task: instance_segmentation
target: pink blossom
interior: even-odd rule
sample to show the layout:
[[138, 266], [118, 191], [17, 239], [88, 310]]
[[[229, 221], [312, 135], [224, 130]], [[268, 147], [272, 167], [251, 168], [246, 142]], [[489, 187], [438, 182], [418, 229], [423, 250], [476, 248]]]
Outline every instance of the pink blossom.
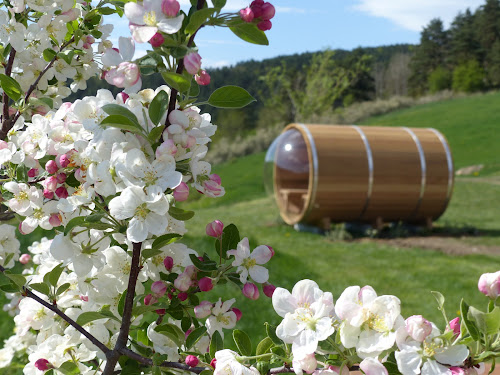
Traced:
[[136, 63], [126, 62], [121, 62], [117, 68], [110, 69], [106, 74], [105, 79], [108, 83], [120, 88], [128, 88], [133, 86], [137, 84], [140, 80], [140, 72], [139, 68]]
[[67, 175], [64, 173], [58, 173], [56, 176], [57, 182], [61, 184], [65, 182], [67, 178]]
[[460, 326], [460, 318], [458, 317], [456, 317], [449, 322], [449, 326], [452, 331], [456, 334], [454, 335], [459, 335], [461, 331]]
[[174, 263], [173, 258], [169, 256], [167, 256], [164, 260], [163, 262], [165, 267], [167, 271], [171, 271], [173, 267]]
[[254, 14], [251, 8], [249, 7], [240, 10], [239, 13], [242, 20], [248, 23], [251, 22], [254, 18]]
[[189, 193], [189, 188], [187, 184], [183, 182], [181, 182], [181, 184], [174, 189], [173, 195], [175, 200], [178, 201], [185, 201], [188, 199]]
[[178, 1], [176, 0], [163, 0], [161, 4], [161, 8], [163, 13], [168, 17], [175, 17], [178, 13], [180, 9], [180, 5]]
[[179, 296], [177, 296], [180, 301], [184, 301], [188, 298], [188, 294], [186, 292], [182, 292], [177, 295]]
[[263, 286], [263, 291], [266, 296], [270, 298], [272, 298], [272, 296], [276, 288], [274, 285], [267, 283], [266, 282]]
[[294, 371], [299, 374], [303, 371], [309, 374], [312, 374], [316, 369], [317, 365], [317, 361], [315, 357], [314, 353], [306, 355], [303, 357], [298, 357], [298, 358], [294, 356], [292, 364], [293, 366]]
[[196, 318], [201, 319], [211, 315], [211, 313], [213, 305], [211, 302], [207, 301], [202, 301], [199, 305], [194, 307], [194, 311]]
[[34, 365], [35, 367], [36, 368], [41, 371], [45, 371], [53, 367], [47, 359], [41, 358], [36, 361]]
[[67, 190], [64, 186], [59, 186], [55, 191], [55, 193], [59, 198], [64, 199], [68, 197], [69, 195], [68, 191]]
[[37, 176], [39, 172], [37, 168], [33, 168], [29, 170], [27, 174], [29, 176], [27, 177], [33, 178]]
[[184, 66], [187, 72], [192, 75], [197, 74], [201, 67], [201, 57], [198, 53], [194, 52], [191, 52], [184, 57]]
[[266, 2], [268, 3], [264, 3], [261, 7], [261, 12], [260, 18], [265, 21], [273, 18], [275, 14], [275, 10], [274, 6], [270, 3]]
[[188, 290], [193, 284], [193, 278], [196, 277], [196, 270], [194, 266], [190, 264], [184, 271], [184, 272], [179, 275], [174, 282], [174, 285], [179, 291], [184, 292]]
[[44, 183], [46, 190], [50, 191], [51, 192], [55, 192], [56, 189], [58, 184], [57, 179], [55, 176], [51, 176], [46, 179], [45, 179]]
[[272, 22], [268, 20], [263, 20], [258, 23], [257, 26], [260, 29], [258, 30], [265, 31], [270, 30], [272, 27]]
[[210, 84], [211, 79], [210, 76], [206, 70], [200, 70], [195, 76], [195, 81], [200, 85], [204, 86]]
[[188, 366], [192, 367], [196, 367], [198, 365], [199, 361], [199, 360], [196, 356], [192, 355], [188, 355], [185, 360], [185, 362]]
[[494, 273], [486, 273], [481, 276], [478, 282], [478, 287], [479, 291], [487, 296], [492, 299], [496, 299], [500, 294], [500, 271]]
[[22, 254], [19, 259], [20, 263], [25, 265], [25, 264], [29, 263], [31, 259], [31, 255], [27, 254]]
[[55, 213], [50, 215], [49, 220], [50, 225], [54, 226], [52, 227], [57, 227], [61, 225], [62, 223], [62, 218], [60, 214]]
[[242, 317], [242, 313], [240, 309], [233, 307], [231, 310], [235, 313], [237, 321], [239, 321]]
[[148, 306], [154, 304], [159, 301], [151, 294], [149, 294], [144, 297], [144, 304]]
[[151, 286], [151, 291], [154, 293], [155, 297], [161, 297], [166, 293], [167, 289], [167, 288], [166, 284], [162, 281], [155, 281]]
[[206, 233], [207, 235], [212, 237], [217, 238], [221, 237], [223, 233], [224, 226], [222, 222], [218, 220], [214, 220], [206, 226]]
[[60, 168], [65, 168], [70, 164], [70, 160], [68, 156], [65, 154], [64, 154], [57, 157], [56, 158], [56, 162]]
[[419, 342], [423, 342], [427, 336], [431, 334], [432, 330], [432, 326], [430, 322], [425, 319], [420, 315], [415, 315], [406, 319], [405, 324], [406, 330], [409, 336], [410, 336], [415, 340]]
[[155, 154], [157, 158], [160, 158], [162, 154], [163, 155], [169, 155], [174, 156], [177, 152], [177, 148], [174, 142], [170, 139], [166, 139], [156, 150]]
[[211, 278], [207, 277], [204, 277], [198, 281], [198, 285], [200, 289], [202, 292], [206, 292], [212, 290], [213, 288], [213, 283]]
[[[152, 46], [156, 48], [161, 46], [164, 42], [164, 38], [161, 33], [159, 33], [157, 32], [149, 41], [149, 42]], [[165, 1], [167, 0], [163, 0]]]
[[454, 367], [450, 367], [451, 374], [454, 375], [466, 375], [466, 373], [463, 369], [459, 367], [453, 366]]
[[272, 253], [271, 257], [273, 257], [275, 255], [275, 251], [274, 251], [273, 247], [269, 246], [267, 246], [271, 252]]
[[372, 357], [368, 357], [363, 360], [360, 364], [360, 369], [367, 375], [388, 375], [388, 371], [387, 370], [378, 360], [378, 359]]
[[253, 300], [257, 300], [259, 297], [259, 291], [256, 285], [252, 283], [246, 283], [243, 288], [242, 292], [244, 296], [248, 298]]

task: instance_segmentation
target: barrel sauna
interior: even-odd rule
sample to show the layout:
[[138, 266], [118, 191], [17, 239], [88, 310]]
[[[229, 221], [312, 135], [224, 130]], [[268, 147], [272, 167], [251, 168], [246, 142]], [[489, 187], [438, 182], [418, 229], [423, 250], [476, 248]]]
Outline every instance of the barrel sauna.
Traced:
[[376, 224], [398, 221], [429, 225], [443, 214], [451, 197], [454, 180], [453, 160], [447, 141], [441, 133], [431, 128], [379, 127], [289, 124], [275, 141], [272, 148], [273, 170], [273, 180], [274, 194], [284, 221], [289, 224], [306, 223], [317, 225], [332, 222], [358, 222]]

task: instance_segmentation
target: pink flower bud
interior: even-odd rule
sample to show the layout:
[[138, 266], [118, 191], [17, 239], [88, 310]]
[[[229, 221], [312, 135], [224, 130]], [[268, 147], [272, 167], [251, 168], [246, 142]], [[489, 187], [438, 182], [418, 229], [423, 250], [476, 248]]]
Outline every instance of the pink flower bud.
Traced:
[[162, 281], [155, 281], [151, 286], [151, 290], [157, 298], [161, 297], [166, 293], [167, 289], [167, 288], [166, 284]]
[[56, 213], [52, 214], [51, 214], [49, 218], [49, 224], [53, 227], [57, 227], [61, 225], [62, 223], [62, 218], [60, 214]]
[[246, 283], [243, 288], [242, 292], [244, 296], [248, 298], [253, 300], [257, 300], [259, 297], [259, 291], [256, 285], [252, 283]]
[[89, 299], [88, 296], [80, 295], [80, 300], [85, 301], [83, 302], [88, 302]]
[[172, 270], [174, 263], [173, 257], [167, 256], [164, 260], [163, 262], [166, 269], [166, 270], [170, 272]]
[[428, 335], [432, 332], [432, 326], [430, 322], [425, 319], [420, 315], [415, 315], [406, 319], [405, 324], [408, 335], [418, 342], [423, 342]]
[[29, 263], [31, 259], [31, 255], [27, 254], [22, 254], [19, 259], [20, 263], [25, 265], [25, 264]]
[[328, 369], [333, 371], [339, 374], [340, 375], [349, 375], [350, 372], [347, 366], [345, 366], [342, 368], [342, 372], [339, 366], [329, 366]]
[[28, 234], [22, 230], [22, 226], [23, 222], [20, 222], [18, 226], [18, 232], [19, 230], [20, 234], [24, 235]]
[[212, 181], [220, 185], [221, 183], [221, 179], [219, 175], [217, 174], [212, 174], [208, 176], [210, 179]]
[[271, 29], [272, 27], [272, 22], [268, 20], [262, 20], [264, 21], [260, 21], [257, 25], [258, 29], [262, 31], [266, 31]]
[[449, 322], [449, 328], [451, 328], [456, 335], [459, 335], [461, 331], [460, 322], [460, 318], [458, 317], [456, 317]]
[[125, 103], [126, 101], [129, 97], [128, 93], [122, 92], [117, 95], [117, 101], [122, 102], [120, 103]]
[[188, 294], [186, 292], [182, 292], [177, 295], [179, 296], [177, 296], [180, 301], [184, 301], [188, 298]]
[[198, 285], [200, 289], [202, 292], [206, 292], [212, 290], [213, 288], [213, 283], [211, 278], [207, 277], [204, 277], [198, 281]]
[[210, 315], [213, 307], [212, 303], [208, 301], [202, 301], [199, 305], [194, 307], [194, 311], [196, 318], [201, 319], [206, 317]]
[[55, 174], [58, 170], [59, 169], [55, 161], [53, 160], [49, 160], [45, 165], [45, 167], [46, 171], [50, 174]]
[[317, 366], [317, 361], [315, 357], [314, 353], [310, 354], [308, 354], [300, 358], [295, 358], [294, 356], [293, 363], [292, 361], [294, 370], [300, 369], [305, 372], [309, 374], [312, 374], [315, 370]]
[[168, 17], [175, 17], [178, 13], [180, 9], [180, 5], [178, 1], [176, 0], [163, 0], [161, 4], [161, 8], [163, 13]]
[[174, 189], [173, 195], [175, 200], [178, 201], [185, 201], [188, 199], [189, 193], [189, 188], [187, 184], [183, 182], [181, 182], [181, 184]]
[[127, 88], [132, 86], [136, 84], [140, 79], [140, 71], [138, 65], [134, 63], [128, 62], [123, 62], [119, 64], [117, 68], [110, 69], [105, 76], [105, 80], [110, 84], [120, 88]]
[[263, 286], [263, 291], [266, 296], [270, 298], [272, 298], [274, 292], [276, 288], [274, 285], [267, 283], [266, 282]]
[[88, 49], [92, 48], [92, 45], [89, 43], [85, 43], [81, 46], [85, 49]]
[[192, 75], [196, 74], [200, 69], [201, 67], [201, 57], [198, 53], [194, 52], [191, 52], [184, 57], [184, 66], [187, 72]]
[[36, 368], [41, 371], [45, 371], [53, 367], [47, 359], [42, 358], [37, 360], [34, 365], [35, 367]]
[[188, 290], [193, 284], [193, 281], [190, 275], [188, 275], [185, 271], [179, 275], [175, 280], [174, 282], [174, 286], [180, 291], [184, 292]]
[[272, 254], [271, 256], [272, 258], [275, 254], [275, 253], [274, 249], [270, 246], [265, 245], [268, 247]]
[[188, 135], [184, 143], [183, 147], [187, 149], [189, 149], [193, 148], [196, 144], [196, 138], [194, 136], [190, 135]]
[[454, 367], [450, 367], [451, 374], [454, 375], [466, 375], [466, 374], [465, 370], [459, 367], [453, 366]]
[[250, 5], [250, 7], [254, 15], [254, 18], [260, 18], [262, 14], [262, 6], [264, 5], [264, 1], [253, 1]]
[[261, 7], [262, 14], [260, 16], [263, 21], [272, 19], [275, 15], [275, 9], [273, 5], [269, 3], [264, 3]]
[[481, 276], [478, 283], [478, 287], [479, 291], [487, 296], [492, 299], [496, 299], [500, 294], [500, 271], [494, 273], [486, 273]]
[[66, 168], [70, 163], [70, 160], [68, 156], [65, 154], [64, 154], [57, 158], [56, 159], [56, 164], [58, 161], [58, 165], [62, 168]]
[[64, 186], [60, 186], [62, 187], [57, 188], [55, 192], [58, 197], [62, 199], [64, 199], [68, 197], [69, 195], [67, 190]]
[[87, 43], [93, 44], [95, 42], [95, 38], [93, 36], [89, 35], [85, 37], [87, 38], [85, 39]]
[[148, 306], [156, 303], [157, 302], [158, 302], [156, 298], [151, 294], [149, 294], [144, 297], [144, 304]]
[[54, 196], [54, 192], [50, 191], [46, 189], [44, 189], [43, 192], [44, 197], [48, 199], [52, 199]]
[[222, 222], [218, 220], [214, 220], [206, 226], [206, 233], [207, 235], [212, 237], [217, 238], [221, 237], [223, 233], [224, 226]]
[[156, 150], [155, 154], [157, 158], [160, 158], [162, 154], [163, 155], [169, 155], [174, 156], [177, 152], [177, 147], [174, 142], [170, 139], [166, 139]]
[[242, 20], [248, 23], [253, 21], [254, 17], [254, 14], [251, 8], [249, 7], [240, 10], [239, 13]]
[[45, 188], [49, 191], [53, 192], [56, 190], [58, 182], [57, 183], [57, 179], [55, 176], [51, 176], [44, 180], [44, 182]]
[[155, 310], [155, 313], [159, 315], [165, 315], [166, 313], [166, 309], [157, 309], [159, 310]]
[[192, 355], [188, 355], [185, 360], [185, 362], [188, 366], [192, 367], [196, 367], [198, 365], [199, 361], [199, 360], [196, 356]]
[[29, 176], [27, 177], [33, 178], [37, 176], [39, 172], [37, 168], [33, 168], [29, 170], [27, 174]]
[[213, 358], [210, 363], [210, 366], [215, 369], [216, 367], [216, 362], [217, 362], [216, 358]]
[[56, 176], [57, 182], [60, 184], [64, 183], [66, 181], [67, 177], [68, 176], [64, 173], [58, 173]]
[[234, 307], [230, 310], [233, 311], [235, 313], [237, 321], [238, 321], [242, 318], [242, 314], [241, 310], [240, 310], [237, 308]]
[[[157, 32], [149, 41], [149, 42], [152, 46], [156, 48], [161, 46], [164, 42], [164, 38], [161, 33], [159, 33]], [[168, 0], [164, 0], [164, 2], [166, 1]]]
[[195, 80], [199, 85], [203, 86], [208, 85], [210, 84], [211, 78], [208, 72], [205, 71], [207, 70], [201, 70], [194, 76]]

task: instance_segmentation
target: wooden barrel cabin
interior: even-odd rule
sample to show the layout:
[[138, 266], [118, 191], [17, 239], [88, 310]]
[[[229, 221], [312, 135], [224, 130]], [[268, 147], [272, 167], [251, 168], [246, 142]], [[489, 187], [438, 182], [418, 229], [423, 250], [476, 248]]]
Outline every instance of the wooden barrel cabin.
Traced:
[[273, 182], [274, 194], [284, 221], [289, 224], [304, 223], [327, 226], [330, 222], [354, 222], [369, 223], [379, 226], [383, 223], [400, 221], [409, 223], [429, 225], [443, 214], [451, 197], [454, 180], [454, 170], [451, 152], [445, 137], [435, 129], [428, 128], [341, 126], [331, 125], [289, 124], [275, 141], [269, 151], [266, 159], [271, 159], [273, 164]]

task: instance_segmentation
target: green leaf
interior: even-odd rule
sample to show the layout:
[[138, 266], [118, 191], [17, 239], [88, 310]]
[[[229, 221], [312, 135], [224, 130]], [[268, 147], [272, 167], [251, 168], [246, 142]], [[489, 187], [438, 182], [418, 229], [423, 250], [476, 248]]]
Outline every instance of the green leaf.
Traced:
[[[16, 170], [16, 177], [18, 181], [27, 181], [28, 179], [28, 174], [27, 176], [28, 169], [26, 166], [22, 165], [18, 165], [17, 169]], [[4, 262], [4, 264], [7, 264], [9, 262]]]
[[90, 311], [88, 312], [84, 312], [80, 314], [76, 321], [78, 325], [84, 326], [84, 325], [96, 320], [103, 319], [109, 319], [109, 317], [99, 312]]
[[477, 326], [482, 333], [486, 335], [493, 335], [499, 333], [500, 329], [500, 307], [497, 306], [493, 311], [489, 313], [485, 313], [471, 306], [468, 313], [468, 318], [475, 321]]
[[21, 287], [25, 286], [26, 282], [26, 278], [24, 276], [17, 274], [13, 274], [9, 271], [4, 271], [4, 275], [8, 278], [17, 286]]
[[21, 97], [22, 92], [23, 92], [18, 82], [12, 78], [4, 74], [0, 74], [0, 84], [3, 90], [8, 97], [15, 101], [18, 101]]
[[140, 306], [137, 306], [132, 309], [132, 315], [137, 316], [141, 315], [145, 313], [157, 310], [162, 308], [164, 308], [159, 305], [144, 305]]
[[168, 71], [166, 71], [161, 73], [162, 76], [166, 83], [171, 87], [175, 89], [179, 92], [182, 93], [188, 91], [190, 87], [190, 79], [189, 79], [182, 75], [172, 72]]
[[44, 276], [44, 282], [45, 282], [55, 287], [57, 286], [57, 283], [64, 269], [64, 267], [62, 263], [53, 268], [53, 269]]
[[284, 343], [277, 337], [276, 332], [276, 327], [269, 324], [270, 323], [265, 323], [267, 335], [276, 345], [280, 345]]
[[216, 8], [220, 9], [224, 7], [226, 3], [226, 0], [212, 0], [212, 2], [215, 8]]
[[197, 82], [193, 78], [191, 82], [191, 84], [189, 92], [189, 96], [192, 97], [198, 97], [198, 96], [200, 93], [200, 88]]
[[32, 283], [34, 284], [29, 284], [29, 287], [34, 290], [43, 294], [47, 296], [51, 293], [50, 288], [46, 283]]
[[262, 342], [261, 340], [257, 346], [256, 350], [256, 354], [257, 356], [268, 353], [274, 344], [271, 338], [270, 337], [267, 337], [262, 340]]
[[252, 352], [252, 346], [251, 341], [248, 335], [243, 331], [236, 329], [234, 330], [233, 331], [233, 339], [240, 352], [243, 356], [251, 356]]
[[194, 254], [189, 254], [189, 256], [195, 267], [200, 270], [203, 271], [209, 272], [217, 269], [217, 263], [213, 261], [200, 261], [196, 255]]
[[440, 292], [436, 291], [431, 291], [431, 293], [435, 298], [438, 304], [438, 309], [442, 311], [444, 306], [445, 300], [445, 298]]
[[115, 104], [107, 104], [102, 107], [102, 111], [103, 110], [109, 115], [116, 115], [123, 116], [129, 119], [131, 123], [135, 123], [139, 128], [140, 126], [139, 122], [135, 114], [128, 109], [122, 106]]
[[205, 326], [200, 326], [192, 331], [188, 336], [186, 340], [186, 349], [188, 350], [198, 342], [205, 333], [206, 333], [207, 329]]
[[90, 223], [94, 223], [102, 221], [100, 220], [106, 215], [103, 213], [94, 213], [96, 214], [92, 214], [85, 217], [84, 221]]
[[67, 51], [59, 52], [57, 55], [58, 57], [63, 59], [68, 65], [70, 65], [75, 54], [76, 53], [72, 50], [65, 50]]
[[169, 209], [168, 213], [175, 219], [182, 221], [186, 221], [190, 219], [194, 216], [194, 212], [185, 210], [172, 206], [170, 206]]
[[61, 372], [65, 375], [76, 375], [81, 373], [77, 365], [72, 361], [67, 361], [57, 368], [57, 370]]
[[158, 125], [160, 121], [166, 112], [168, 108], [169, 100], [169, 96], [166, 91], [160, 90], [150, 104], [148, 109], [148, 113], [151, 120], [155, 125]]
[[478, 341], [480, 337], [480, 334], [478, 329], [473, 321], [472, 321], [468, 318], [469, 306], [462, 298], [460, 309], [460, 314], [462, 318], [462, 322], [465, 327], [472, 338], [476, 341]]
[[29, 104], [35, 107], [42, 106], [46, 106], [52, 109], [53, 107], [53, 101], [52, 99], [47, 97], [37, 98], [30, 97], [29, 100]]
[[176, 325], [167, 323], [168, 324], [163, 324], [158, 326], [154, 329], [155, 331], [164, 335], [168, 337], [173, 341], [180, 347], [183, 344], [185, 336], [184, 332], [178, 327]]
[[99, 12], [103, 15], [110, 15], [115, 13], [117, 12], [113, 9], [108, 7], [101, 7], [103, 8], [98, 8]]
[[64, 235], [66, 236], [70, 233], [72, 229], [78, 226], [82, 226], [85, 227], [85, 217], [75, 217], [68, 222], [64, 230]]
[[208, 100], [208, 104], [214, 107], [221, 108], [242, 108], [256, 100], [247, 92], [247, 91], [240, 87], [236, 86], [224, 86], [214, 91], [211, 95]]
[[127, 288], [122, 294], [119, 300], [117, 308], [120, 316], [123, 316], [123, 314], [125, 302], [127, 292]]
[[237, 228], [234, 224], [230, 224], [223, 229], [222, 242], [222, 246], [220, 245], [220, 241], [217, 239], [215, 243], [215, 248], [217, 252], [222, 258], [227, 259], [227, 251], [229, 250], [236, 249], [238, 244], [240, 241], [240, 237], [239, 232]]
[[230, 28], [233, 33], [241, 39], [245, 41], [253, 44], [262, 45], [269, 45], [269, 42], [265, 33], [257, 28], [257, 26], [251, 23], [242, 23], [238, 25]]
[[210, 343], [209, 350], [210, 356], [215, 359], [215, 353], [223, 349], [223, 340], [219, 332], [215, 331], [212, 336]]
[[59, 295], [63, 293], [70, 288], [71, 284], [69, 283], [65, 283], [63, 284], [57, 289], [56, 294], [57, 295]]
[[15, 293], [19, 292], [20, 288], [13, 282], [11, 280], [10, 284], [4, 285], [0, 285], [0, 290], [7, 293]]
[[143, 134], [143, 130], [141, 126], [137, 124], [132, 121], [127, 117], [120, 115], [111, 115], [102, 120], [100, 125], [102, 126], [118, 128], [124, 130], [129, 131], [135, 134]]
[[53, 58], [57, 56], [57, 52], [49, 48], [48, 48], [43, 51], [43, 57], [45, 61], [50, 62]]
[[215, 12], [215, 8], [204, 8], [193, 13], [190, 17], [188, 25], [186, 27], [185, 32], [188, 34], [192, 34], [196, 32], [202, 25], [202, 24], [206, 22], [209, 17]]
[[152, 249], [146, 249], [141, 252], [143, 259], [148, 259], [154, 257], [163, 253], [163, 251], [162, 250], [154, 249], [150, 248]]
[[165, 128], [165, 125], [161, 125], [153, 128], [148, 135], [148, 140], [149, 140], [151, 144], [155, 144], [160, 138]]
[[169, 233], [171, 234], [166, 234], [159, 237], [154, 240], [152, 245], [152, 249], [160, 249], [167, 245], [172, 243], [182, 238], [182, 235], [174, 233]]

